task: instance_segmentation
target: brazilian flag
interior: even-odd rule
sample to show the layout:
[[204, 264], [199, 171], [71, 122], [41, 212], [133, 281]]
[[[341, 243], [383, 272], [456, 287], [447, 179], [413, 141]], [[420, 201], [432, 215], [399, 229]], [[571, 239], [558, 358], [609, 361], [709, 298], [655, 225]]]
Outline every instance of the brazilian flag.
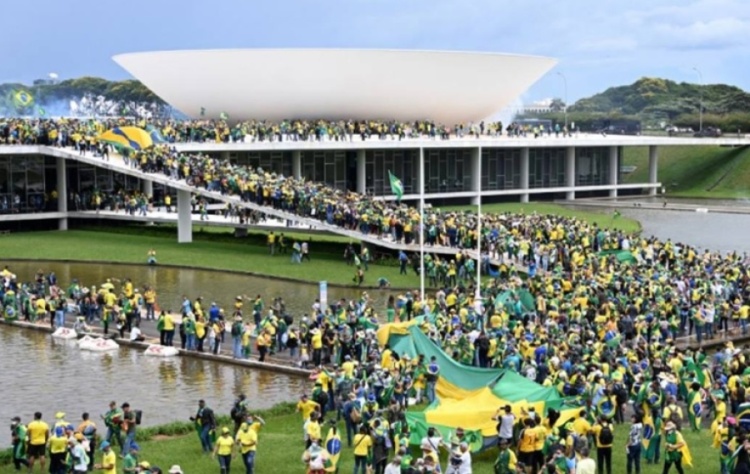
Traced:
[[227, 113], [225, 112], [221, 112], [220, 114], [220, 118], [223, 120], [227, 120], [229, 117]]
[[741, 427], [746, 430], [750, 430], [750, 402], [746, 402], [739, 405], [737, 411], [736, 417], [740, 426]]
[[702, 411], [702, 400], [701, 395], [699, 391], [691, 391], [688, 395], [687, 409], [691, 427], [695, 431], [700, 430], [701, 417]]
[[338, 433], [338, 429], [334, 427], [329, 429], [325, 442], [325, 448], [328, 454], [327, 459], [330, 463], [325, 467], [326, 472], [336, 472], [337, 468], [337, 463], [342, 449], [342, 445], [340, 437]]
[[16, 108], [23, 109], [30, 107], [34, 103], [34, 99], [32, 95], [27, 91], [23, 90], [19, 90], [14, 92], [13, 97], [13, 102]]
[[643, 457], [650, 461], [653, 461], [660, 444], [662, 419], [658, 417], [655, 419], [651, 416], [651, 412], [648, 408], [643, 419], [643, 437], [642, 441], [643, 451]]

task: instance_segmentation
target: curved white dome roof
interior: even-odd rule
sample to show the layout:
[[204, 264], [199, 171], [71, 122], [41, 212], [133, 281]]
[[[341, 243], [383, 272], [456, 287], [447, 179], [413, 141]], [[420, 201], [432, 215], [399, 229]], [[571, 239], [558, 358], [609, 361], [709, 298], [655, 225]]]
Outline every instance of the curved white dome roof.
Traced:
[[263, 119], [277, 121], [284, 119], [393, 119], [406, 121], [428, 119], [451, 126], [455, 123], [482, 120], [503, 109], [554, 66], [557, 60], [543, 57], [488, 53], [384, 50], [292, 49], [239, 49], [235, 50], [193, 50], [118, 54], [114, 60], [164, 100], [190, 117], [198, 118], [203, 107], [207, 117], [216, 118], [224, 111], [232, 119]]

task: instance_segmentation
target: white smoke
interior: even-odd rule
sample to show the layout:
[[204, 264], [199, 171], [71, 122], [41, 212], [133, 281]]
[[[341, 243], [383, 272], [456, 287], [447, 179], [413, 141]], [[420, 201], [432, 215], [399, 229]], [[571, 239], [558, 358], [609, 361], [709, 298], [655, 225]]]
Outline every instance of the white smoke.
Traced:
[[169, 108], [155, 102], [141, 102], [113, 100], [101, 95], [85, 94], [82, 96], [57, 99], [36, 100], [33, 106], [21, 113], [11, 107], [0, 111], [0, 116], [16, 117], [21, 116], [42, 116], [46, 118], [67, 117], [105, 118], [126, 116], [147, 119], [169, 116], [171, 112]]
[[504, 127], [505, 127], [514, 121], [517, 115], [521, 113], [524, 107], [524, 95], [522, 95], [513, 100], [512, 102], [486, 120], [492, 122], [501, 121]]

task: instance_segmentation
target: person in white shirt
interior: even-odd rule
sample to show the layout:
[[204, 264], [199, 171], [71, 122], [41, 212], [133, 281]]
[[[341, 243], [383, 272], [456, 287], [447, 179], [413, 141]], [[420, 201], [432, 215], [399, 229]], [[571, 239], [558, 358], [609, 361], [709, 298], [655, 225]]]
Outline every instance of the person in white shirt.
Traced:
[[74, 438], [68, 441], [71, 446], [71, 454], [73, 461], [73, 474], [86, 473], [88, 470], [88, 456], [83, 446]]
[[145, 336], [143, 336], [143, 335], [138, 325], [139, 324], [134, 324], [130, 332], [130, 341], [133, 342], [141, 342], [145, 340]]
[[498, 434], [498, 438], [507, 440], [510, 446], [514, 445], [513, 444], [513, 430], [515, 423], [515, 416], [512, 412], [511, 405], [506, 405], [503, 409], [503, 414], [495, 418], [499, 423]]
[[400, 456], [395, 456], [391, 462], [385, 467], [384, 474], [401, 474], [401, 460]]
[[580, 450], [580, 458], [577, 462], [576, 467], [576, 474], [596, 474], [596, 461], [589, 457], [589, 450], [586, 446]]

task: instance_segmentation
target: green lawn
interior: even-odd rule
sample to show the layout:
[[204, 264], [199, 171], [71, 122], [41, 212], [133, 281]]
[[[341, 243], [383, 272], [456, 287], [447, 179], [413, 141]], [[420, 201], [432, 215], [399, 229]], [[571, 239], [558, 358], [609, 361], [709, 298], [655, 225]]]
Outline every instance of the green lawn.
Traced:
[[[545, 202], [515, 203], [498, 203], [482, 205], [482, 213], [504, 213], [527, 214], [535, 213], [542, 214], [558, 215], [568, 217], [574, 217], [587, 222], [594, 223], [600, 226], [619, 229], [628, 232], [636, 232], [640, 230], [640, 224], [636, 220], [623, 217], [617, 219], [613, 219], [613, 214], [609, 212], [599, 212], [595, 211], [574, 209], [565, 205], [555, 203]], [[477, 206], [453, 206], [440, 209], [453, 210], [461, 210], [470, 209], [475, 210]]]
[[[236, 239], [208, 234], [194, 234], [194, 241], [189, 244], [177, 244], [176, 233], [161, 232], [157, 235], [147, 235], [153, 231], [144, 226], [140, 232], [131, 228], [126, 231], [105, 231], [81, 230], [14, 233], [0, 237], [0, 258], [93, 261], [108, 261], [145, 264], [148, 250], [152, 248], [156, 250], [159, 263], [225, 270], [231, 270], [317, 282], [324, 279], [335, 284], [351, 284], [354, 269], [343, 262], [343, 246], [340, 252], [333, 253], [329, 245], [327, 254], [316, 249], [315, 239], [310, 247], [313, 263], [292, 264], [289, 255], [270, 256], [265, 246], [249, 243], [249, 239]], [[395, 288], [414, 288], [419, 286], [419, 280], [412, 272], [408, 275], [399, 275], [398, 267], [390, 265], [371, 265], [365, 282], [376, 286], [378, 277], [386, 277]]]
[[[290, 413], [289, 404], [263, 415], [267, 423], [259, 435], [259, 447], [256, 459], [256, 472], [267, 474], [283, 474], [304, 472], [304, 466], [300, 460], [304, 449], [302, 438], [302, 421], [299, 414]], [[189, 474], [218, 472], [218, 463], [209, 456], [201, 453], [200, 445], [197, 435], [192, 433], [169, 437], [158, 436], [147, 441], [140, 439], [141, 453], [140, 458], [160, 467], [165, 471], [173, 464], [180, 464], [184, 471]], [[686, 472], [704, 473], [718, 472], [718, 452], [710, 447], [710, 436], [705, 429], [701, 434], [683, 433], [691, 450], [695, 465]], [[615, 431], [615, 448], [613, 452], [613, 474], [626, 474], [626, 464], [624, 446], [628, 431], [627, 426], [618, 426]], [[496, 450], [492, 450], [473, 456], [473, 472], [477, 474], [491, 474]], [[349, 473], [353, 471], [353, 458], [351, 448], [346, 447], [345, 432], [341, 432], [343, 447], [338, 465], [340, 474]], [[171, 433], [188, 429], [184, 423], [149, 431]], [[661, 472], [662, 465], [646, 465], [644, 460], [642, 464], [642, 474], [656, 474]], [[231, 472], [240, 473], [245, 471], [241, 459], [237, 457], [233, 462]], [[443, 452], [441, 457], [443, 470], [446, 465], [446, 456]], [[0, 472], [12, 472], [11, 466], [5, 466]], [[594, 450], [591, 456], [596, 459]], [[323, 429], [324, 437], [327, 429]]]
[[[684, 197], [733, 199], [750, 197], [747, 184], [750, 179], [750, 148], [734, 148], [710, 146], [661, 146], [659, 150], [659, 180], [665, 187], [669, 195]], [[648, 180], [648, 147], [624, 147], [623, 163], [626, 166], [633, 165], [637, 167], [636, 171], [624, 177], [624, 182], [644, 182]]]

